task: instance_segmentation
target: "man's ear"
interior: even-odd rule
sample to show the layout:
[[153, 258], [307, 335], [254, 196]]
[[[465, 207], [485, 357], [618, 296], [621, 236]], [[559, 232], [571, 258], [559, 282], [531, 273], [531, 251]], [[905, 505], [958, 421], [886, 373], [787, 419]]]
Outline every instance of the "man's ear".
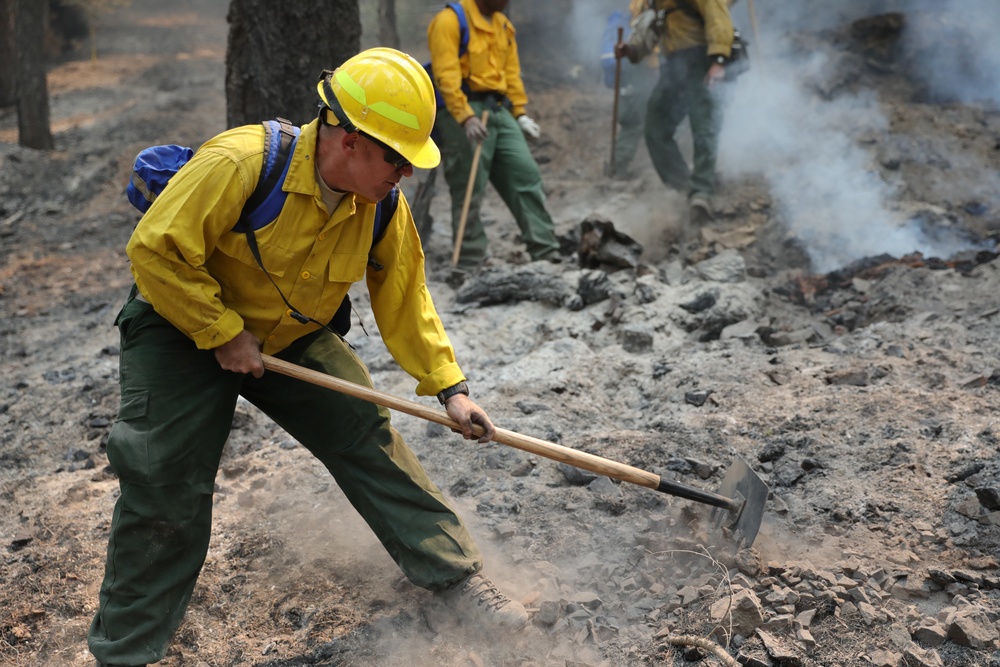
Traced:
[[352, 153], [360, 148], [358, 143], [360, 136], [357, 132], [351, 133], [344, 132], [341, 138], [341, 146], [345, 153]]

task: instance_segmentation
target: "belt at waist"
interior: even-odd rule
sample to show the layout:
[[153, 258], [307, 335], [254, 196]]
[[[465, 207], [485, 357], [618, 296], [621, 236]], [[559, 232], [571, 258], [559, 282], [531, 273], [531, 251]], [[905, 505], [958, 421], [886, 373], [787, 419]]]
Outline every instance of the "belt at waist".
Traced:
[[502, 107], [511, 110], [513, 105], [510, 99], [505, 95], [496, 91], [470, 91], [466, 93], [468, 101], [479, 101], [486, 102], [492, 111], [498, 110]]

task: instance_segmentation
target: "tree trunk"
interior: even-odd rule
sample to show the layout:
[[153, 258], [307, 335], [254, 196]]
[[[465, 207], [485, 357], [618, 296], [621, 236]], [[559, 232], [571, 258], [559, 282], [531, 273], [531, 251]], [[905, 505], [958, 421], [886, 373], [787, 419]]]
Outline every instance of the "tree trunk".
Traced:
[[19, 144], [24, 147], [46, 150], [55, 148], [49, 122], [49, 105], [43, 49], [47, 16], [47, 3], [36, 0], [17, 0], [15, 19], [16, 47]]
[[359, 51], [361, 32], [358, 0], [328, 0], [322, 3], [311, 0], [288, 0], [278, 3], [267, 0], [231, 0], [227, 19], [230, 25], [226, 61], [227, 125], [231, 127], [258, 122], [280, 116], [300, 125], [315, 117], [318, 98], [316, 85], [323, 70], [333, 69]]
[[[0, 63], [15, 63], [15, 55], [14, 0], [0, 0]], [[0, 66], [0, 108], [13, 106], [16, 102], [16, 69], [12, 66]]]
[[379, 22], [379, 41], [382, 46], [389, 47], [396, 49], [400, 49], [400, 40], [397, 29], [396, 8], [396, 4], [395, 0], [379, 0], [378, 10]]

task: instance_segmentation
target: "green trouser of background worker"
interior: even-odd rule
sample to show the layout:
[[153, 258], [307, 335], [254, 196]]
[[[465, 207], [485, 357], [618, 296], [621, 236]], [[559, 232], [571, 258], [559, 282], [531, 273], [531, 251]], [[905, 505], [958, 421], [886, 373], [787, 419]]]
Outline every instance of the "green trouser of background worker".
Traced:
[[[646, 141], [651, 160], [662, 181], [668, 186], [694, 197], [711, 198], [715, 191], [715, 173], [721, 117], [720, 106], [714, 91], [705, 84], [705, 77], [711, 63], [705, 56], [703, 46], [670, 53], [662, 62], [660, 76], [648, 99], [645, 129]], [[675, 139], [677, 129], [686, 116], [689, 120], [693, 143], [693, 166], [690, 170]]]
[[[89, 630], [89, 646], [96, 657], [113, 656], [118, 664], [146, 664], [160, 660], [183, 617], [209, 546], [215, 477], [240, 395], [263, 411], [320, 460], [411, 582], [432, 590], [442, 589], [481, 569], [481, 556], [472, 538], [390, 422], [387, 408], [272, 372], [256, 378], [223, 370], [211, 350], [203, 350], [134, 295], [135, 290], [117, 319], [121, 334], [122, 393], [120, 414], [108, 440], [108, 458], [120, 479], [121, 491], [113, 513], [105, 575], [100, 594], [102, 605]], [[323, 329], [301, 338], [275, 356], [299, 365], [371, 387], [369, 373], [344, 340]]]
[[649, 95], [657, 80], [657, 70], [644, 63], [638, 66], [621, 68], [617, 119], [619, 127], [615, 139], [615, 148], [613, 156], [614, 177], [623, 178], [628, 175], [628, 169], [644, 136], [644, 123]]
[[[553, 222], [545, 206], [545, 198], [540, 171], [519, 125], [507, 108], [486, 101], [470, 100], [469, 104], [479, 118], [486, 107], [490, 112], [487, 123], [488, 137], [483, 141], [457, 268], [474, 271], [487, 257], [488, 241], [479, 212], [487, 184], [491, 183], [511, 212], [519, 229], [529, 255], [534, 260], [559, 257], [559, 243], [555, 235]], [[441, 138], [443, 166], [451, 197], [453, 238], [457, 235], [475, 150], [461, 125], [448, 112], [439, 112], [435, 127]]]

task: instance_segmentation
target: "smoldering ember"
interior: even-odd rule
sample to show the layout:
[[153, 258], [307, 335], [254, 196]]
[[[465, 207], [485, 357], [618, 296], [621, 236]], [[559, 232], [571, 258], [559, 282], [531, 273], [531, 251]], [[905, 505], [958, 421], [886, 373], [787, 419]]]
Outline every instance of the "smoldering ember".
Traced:
[[[615, 96], [600, 78], [600, 43], [608, 13], [629, 3], [589, 0], [534, 3], [511, 1], [530, 112], [543, 131], [532, 145], [561, 247], [561, 263], [530, 262], [510, 211], [492, 188], [482, 205], [491, 256], [482, 270], [454, 281], [450, 194], [438, 173], [422, 231], [428, 285], [476, 401], [507, 432], [621, 465], [603, 473], [550, 458], [548, 450], [464, 440], [437, 422], [395, 410], [392, 421], [480, 543], [491, 577], [526, 607], [530, 625], [509, 639], [477, 631], [406, 580], [318, 460], [249, 403], [240, 401], [215, 486], [212, 543], [187, 614], [161, 665], [286, 667], [310, 665], [612, 667], [642, 665], [1000, 667], [1000, 261], [1000, 164], [999, 5], [988, 0], [736, 3], [732, 17], [750, 44], [751, 69], [728, 87], [720, 136], [715, 219], [692, 229], [685, 196], [663, 186], [642, 144], [626, 173], [607, 174]], [[55, 150], [21, 148], [15, 108], [0, 111], [0, 664], [90, 667], [86, 636], [96, 610], [118, 482], [104, 448], [119, 406], [119, 339], [114, 320], [133, 282], [124, 248], [139, 217], [122, 194], [133, 158], [142, 147], [168, 142], [197, 146], [225, 128], [226, 4], [220, 0], [135, 1], [93, 17], [93, 28], [47, 71]], [[382, 343], [363, 281], [352, 288], [354, 325], [347, 337], [380, 392], [440, 410], [434, 397], [421, 397]], [[444, 3], [397, 0], [401, 48], [424, 60], [428, 20]], [[363, 46], [377, 45], [376, 3], [362, 3]], [[431, 188], [432, 171], [420, 170], [403, 185], [409, 200]], [[712, 506], [705, 498], [737, 499], [737, 510]], [[691, 155], [690, 132], [680, 128], [681, 151]], [[694, 489], [693, 497], [656, 491], [657, 487]], [[648, 474], [623, 481], [620, 468]]]

